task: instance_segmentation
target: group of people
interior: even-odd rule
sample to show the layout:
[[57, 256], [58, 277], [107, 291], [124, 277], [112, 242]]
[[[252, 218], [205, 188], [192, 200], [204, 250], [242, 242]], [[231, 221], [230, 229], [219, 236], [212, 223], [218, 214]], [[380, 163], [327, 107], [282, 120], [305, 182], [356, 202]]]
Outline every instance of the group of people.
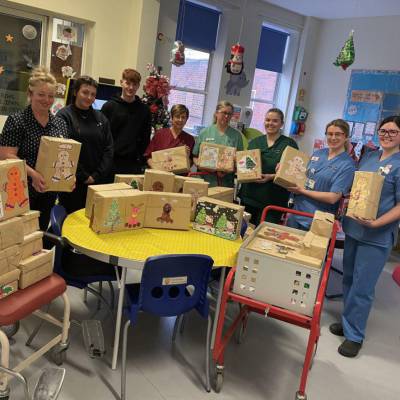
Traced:
[[[56, 90], [56, 80], [47, 70], [40, 68], [34, 70], [29, 81], [28, 95], [29, 105], [23, 110], [8, 117], [0, 137], [0, 159], [17, 158], [26, 160], [31, 208], [41, 211], [40, 228], [47, 229], [50, 211], [57, 194], [46, 191], [44, 179], [35, 169], [41, 135], [73, 138], [82, 144], [76, 178], [76, 186], [74, 192], [60, 194], [59, 199], [69, 213], [84, 207], [88, 185], [112, 182], [115, 173], [138, 174], [147, 166], [152, 167], [151, 152], [185, 145], [193, 163], [197, 165], [201, 142], [227, 145], [243, 151], [243, 135], [229, 125], [233, 112], [233, 105], [225, 101], [219, 102], [215, 110], [213, 124], [202, 130], [196, 140], [184, 130], [190, 111], [183, 105], [174, 105], [171, 110], [171, 127], [158, 130], [151, 139], [151, 115], [149, 109], [136, 94], [141, 82], [141, 75], [133, 69], [124, 69], [121, 81], [122, 93], [104, 104], [101, 111], [94, 110], [92, 105], [96, 97], [97, 81], [87, 76], [79, 77], [74, 84], [73, 101], [54, 116], [50, 113]], [[368, 316], [373, 302], [375, 285], [396, 239], [400, 217], [400, 116], [384, 118], [379, 127], [378, 134], [381, 150], [367, 153], [357, 165], [345, 149], [349, 139], [349, 125], [339, 118], [327, 124], [325, 133], [328, 148], [313, 152], [306, 171], [307, 179], [304, 187], [294, 186], [287, 190], [273, 183], [282, 153], [287, 146], [299, 148], [293, 139], [283, 135], [284, 116], [281, 110], [272, 107], [265, 115], [265, 134], [250, 141], [247, 149], [261, 149], [262, 178], [254, 182], [242, 184], [239, 193], [241, 202], [252, 216], [252, 222], [259, 224], [264, 206], [268, 205], [287, 206], [290, 196], [294, 201], [294, 209], [311, 213], [319, 210], [336, 214], [341, 198], [349, 193], [356, 169], [381, 173], [385, 177], [377, 218], [373, 220], [345, 217], [342, 225], [346, 236], [344, 247], [343, 266], [344, 309], [341, 321], [330, 326], [331, 333], [346, 337], [338, 350], [343, 356], [352, 357], [357, 355], [363, 343]], [[211, 185], [234, 186], [234, 173], [218, 173], [203, 176]], [[309, 229], [311, 219], [291, 214], [287, 222], [289, 226], [305, 230]], [[267, 221], [277, 223], [281, 222], [281, 213], [268, 213]]]

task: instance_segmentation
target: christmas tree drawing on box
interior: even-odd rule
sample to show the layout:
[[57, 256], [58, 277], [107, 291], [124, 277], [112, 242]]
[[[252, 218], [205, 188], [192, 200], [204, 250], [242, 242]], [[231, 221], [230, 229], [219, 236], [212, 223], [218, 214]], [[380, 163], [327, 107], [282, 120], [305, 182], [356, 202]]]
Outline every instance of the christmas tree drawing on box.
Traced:
[[193, 229], [220, 237], [225, 239], [236, 240], [239, 236], [242, 220], [244, 207], [231, 203], [227, 203], [207, 197], [201, 197], [198, 201], [193, 225]]
[[108, 227], [112, 230], [118, 225], [122, 223], [119, 207], [118, 201], [115, 199], [113, 199], [110, 206], [106, 219], [104, 222], [104, 226]]
[[252, 150], [238, 151], [236, 155], [236, 162], [237, 174], [238, 182], [250, 182], [261, 178], [262, 176], [261, 154], [259, 149]]

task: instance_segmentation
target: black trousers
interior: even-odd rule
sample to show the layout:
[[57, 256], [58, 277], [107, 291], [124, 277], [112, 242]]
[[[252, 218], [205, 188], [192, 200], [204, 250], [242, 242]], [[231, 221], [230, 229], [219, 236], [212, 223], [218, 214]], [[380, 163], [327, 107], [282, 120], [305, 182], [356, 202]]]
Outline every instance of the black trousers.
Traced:
[[40, 211], [39, 224], [41, 230], [46, 231], [49, 225], [51, 208], [54, 206], [57, 195], [55, 192], [48, 192], [44, 193], [35, 193], [35, 196], [30, 195], [30, 209]]

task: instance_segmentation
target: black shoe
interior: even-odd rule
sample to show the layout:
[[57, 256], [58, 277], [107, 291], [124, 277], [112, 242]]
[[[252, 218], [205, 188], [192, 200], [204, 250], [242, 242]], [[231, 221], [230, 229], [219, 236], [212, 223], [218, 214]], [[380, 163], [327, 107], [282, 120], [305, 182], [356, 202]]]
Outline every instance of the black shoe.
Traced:
[[346, 339], [338, 348], [338, 351], [342, 356], [352, 358], [357, 356], [362, 346], [362, 342], [360, 343], [352, 341]]
[[330, 332], [335, 335], [338, 336], [344, 336], [343, 327], [341, 323], [334, 323], [329, 326], [329, 328]]

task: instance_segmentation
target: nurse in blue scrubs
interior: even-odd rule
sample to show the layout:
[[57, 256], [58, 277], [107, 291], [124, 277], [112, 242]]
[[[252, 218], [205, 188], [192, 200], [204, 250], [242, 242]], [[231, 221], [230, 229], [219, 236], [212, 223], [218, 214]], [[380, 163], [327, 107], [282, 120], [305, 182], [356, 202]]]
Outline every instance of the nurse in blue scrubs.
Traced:
[[341, 323], [332, 324], [329, 329], [333, 334], [346, 337], [338, 349], [339, 354], [348, 357], [355, 357], [358, 353], [364, 340], [367, 321], [374, 297], [375, 287], [378, 279], [390, 254], [393, 245], [397, 236], [400, 216], [400, 116], [392, 116], [383, 120], [379, 127], [378, 133], [381, 150], [374, 151], [366, 154], [360, 162], [359, 170], [363, 171], [378, 172], [385, 177], [376, 220], [345, 217], [343, 224], [343, 228], [346, 235], [344, 247], [343, 264], [343, 292], [344, 306]]
[[[349, 125], [343, 119], [336, 119], [327, 124], [326, 129], [326, 137], [328, 148], [321, 149], [314, 152], [308, 165], [306, 173], [307, 177], [305, 187], [297, 186], [287, 189], [295, 194], [294, 199], [294, 209], [314, 214], [316, 210], [336, 214], [341, 197], [349, 192], [352, 184], [355, 170], [355, 163], [346, 151], [346, 145], [349, 135]], [[286, 225], [299, 229], [308, 230], [311, 223], [311, 218], [291, 214]]]

